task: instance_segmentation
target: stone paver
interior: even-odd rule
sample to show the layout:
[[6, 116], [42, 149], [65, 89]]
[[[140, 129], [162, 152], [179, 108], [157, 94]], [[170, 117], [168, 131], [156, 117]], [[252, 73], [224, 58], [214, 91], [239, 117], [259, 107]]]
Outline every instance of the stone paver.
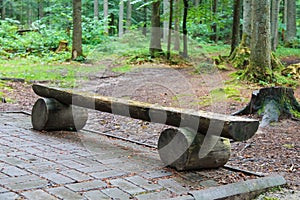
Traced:
[[106, 186], [106, 183], [102, 182], [104, 181], [98, 180], [92, 180], [92, 181], [76, 183], [67, 185], [65, 186], [72, 190], [77, 192], [90, 190], [93, 189], [98, 189], [102, 188]]
[[46, 190], [53, 195], [54, 195], [59, 198], [66, 200], [81, 200], [85, 198], [81, 195], [64, 187], [55, 187], [57, 188], [51, 188]]
[[84, 195], [88, 200], [111, 200], [111, 197], [110, 197], [98, 190], [90, 190], [92, 191], [85, 192]]
[[54, 200], [58, 199], [56, 198], [52, 195], [49, 194], [42, 190], [33, 190], [35, 191], [31, 191], [23, 192], [22, 195], [29, 199], [40, 200]]
[[163, 180], [159, 180], [158, 183], [169, 190], [175, 193], [181, 195], [179, 194], [187, 193], [187, 189], [185, 188], [180, 184], [173, 179], [161, 179]]
[[11, 192], [6, 192], [4, 193], [0, 193], [0, 199], [3, 200], [13, 200], [18, 198], [20, 196], [18, 194]]
[[128, 192], [126, 193], [135, 194], [140, 193], [146, 191], [140, 187], [137, 186], [133, 184], [126, 180], [119, 178], [120, 179], [115, 179], [110, 181], [110, 182], [112, 185], [117, 187], [123, 190], [124, 191]]
[[128, 177], [125, 179], [147, 190], [157, 190], [162, 188], [162, 186], [157, 184], [153, 183], [146, 179], [141, 177], [142, 176], [131, 176], [133, 177]]
[[130, 197], [130, 195], [124, 192], [118, 188], [107, 188], [109, 189], [105, 189], [101, 191], [108, 196], [113, 199], [124, 200], [128, 200]]

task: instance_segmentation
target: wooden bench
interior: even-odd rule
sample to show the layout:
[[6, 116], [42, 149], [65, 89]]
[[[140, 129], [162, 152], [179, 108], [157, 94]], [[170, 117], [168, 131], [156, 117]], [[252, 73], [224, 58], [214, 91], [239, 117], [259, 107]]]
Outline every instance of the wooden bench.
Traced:
[[243, 141], [252, 137], [258, 129], [259, 123], [257, 120], [202, 111], [197, 111], [177, 108], [163, 107], [158, 105], [111, 97], [107, 97], [94, 94], [87, 94], [35, 84], [32, 87], [35, 93], [43, 98], [38, 99], [34, 105], [32, 111], [32, 124], [34, 129], [50, 131], [53, 130], [79, 130], [83, 128], [87, 120], [88, 116], [86, 108], [147, 121], [169, 125], [175, 127], [164, 130], [160, 135], [158, 141], [158, 150], [161, 160], [166, 164], [179, 170], [210, 168], [216, 168], [225, 165], [230, 156], [230, 139], [237, 141]]

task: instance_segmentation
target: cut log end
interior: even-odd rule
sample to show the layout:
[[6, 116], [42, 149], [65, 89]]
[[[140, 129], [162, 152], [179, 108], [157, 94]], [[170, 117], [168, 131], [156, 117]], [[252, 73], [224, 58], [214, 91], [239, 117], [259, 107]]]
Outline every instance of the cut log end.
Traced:
[[160, 157], [163, 163], [180, 171], [185, 170], [194, 170], [208, 168], [217, 168], [225, 165], [229, 159], [230, 155], [230, 143], [229, 139], [211, 135], [206, 136], [196, 132], [194, 130], [187, 128], [183, 128], [177, 129], [171, 128], [163, 131], [160, 136], [158, 143], [158, 149]]
[[33, 129], [41, 131], [41, 130], [50, 131], [61, 130], [76, 131], [82, 129], [86, 123], [88, 117], [88, 113], [86, 109], [80, 107], [68, 105], [63, 104], [54, 99], [48, 98], [39, 98], [33, 106], [31, 120], [32, 121]]

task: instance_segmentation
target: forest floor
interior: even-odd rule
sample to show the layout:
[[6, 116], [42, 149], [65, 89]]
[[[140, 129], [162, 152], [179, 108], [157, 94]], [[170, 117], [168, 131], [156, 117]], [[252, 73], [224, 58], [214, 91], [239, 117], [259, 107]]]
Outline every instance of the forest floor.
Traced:
[[[197, 70], [193, 67], [188, 65], [173, 65], [153, 63], [147, 63], [135, 66], [127, 71], [117, 72], [111, 69], [118, 67], [114, 64], [114, 59], [107, 59], [98, 63], [82, 64], [90, 68], [95, 68], [95, 72], [88, 74], [88, 79], [78, 79], [75, 89], [83, 91], [97, 93], [102, 95], [126, 98], [167, 106], [187, 108], [197, 110], [203, 110], [220, 113], [230, 114], [243, 108], [250, 100], [252, 92], [260, 87], [253, 84], [241, 83], [230, 76], [233, 70], [223, 71], [208, 67], [201, 70]], [[268, 174], [280, 174], [284, 176], [288, 183], [285, 190], [296, 191], [300, 191], [300, 121], [288, 119], [281, 119], [280, 121], [263, 128], [259, 128], [258, 132], [249, 140], [242, 142], [236, 142], [232, 143], [232, 154], [230, 159], [228, 165], [257, 173]], [[151, 145], [156, 146], [158, 138], [160, 133], [166, 126], [141, 121], [109, 114], [97, 112], [91, 112], [86, 128], [98, 131], [107, 130], [112, 130], [111, 134], [116, 134], [116, 136]], [[31, 89], [31, 83], [11, 82], [6, 80], [5, 84], [6, 86], [1, 92], [5, 93], [4, 97], [13, 100], [7, 103], [0, 103], [0, 111], [11, 111], [22, 110], [30, 112], [33, 105], [38, 96], [35, 95]], [[227, 177], [223, 184], [240, 180], [243, 180], [245, 175], [241, 172], [238, 177]], [[296, 98], [300, 101], [300, 86], [294, 90]], [[104, 69], [95, 67], [101, 65], [108, 66]], [[260, 118], [257, 116], [244, 116], [252, 118]]]

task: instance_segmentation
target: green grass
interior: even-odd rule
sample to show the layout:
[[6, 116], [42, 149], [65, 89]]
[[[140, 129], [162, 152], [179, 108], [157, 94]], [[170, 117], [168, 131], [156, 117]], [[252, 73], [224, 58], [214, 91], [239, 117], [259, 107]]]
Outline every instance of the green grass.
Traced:
[[94, 68], [96, 67], [89, 67], [75, 63], [58, 63], [58, 62], [51, 64], [46, 64], [40, 61], [33, 60], [27, 59], [16, 59], [12, 60], [0, 60], [0, 77], [13, 78], [19, 78], [23, 79], [28, 82], [33, 81], [47, 81], [51, 82], [56, 83], [61, 87], [66, 87], [73, 86], [78, 78], [79, 77], [82, 79], [86, 79], [89, 73], [96, 73], [98, 69], [103, 69], [105, 66]]
[[299, 57], [300, 59], [300, 50], [298, 49], [290, 48], [280, 47], [276, 50], [275, 55], [279, 58], [287, 57], [292, 56]]

